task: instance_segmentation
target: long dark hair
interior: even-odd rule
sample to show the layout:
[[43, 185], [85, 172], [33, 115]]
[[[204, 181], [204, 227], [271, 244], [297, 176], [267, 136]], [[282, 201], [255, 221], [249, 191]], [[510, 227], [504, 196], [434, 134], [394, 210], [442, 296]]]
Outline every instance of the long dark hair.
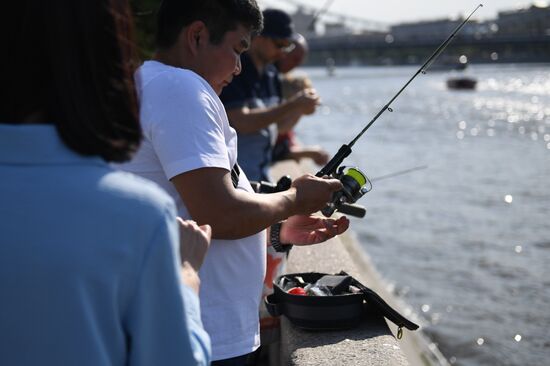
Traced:
[[133, 75], [137, 63], [132, 35], [132, 18], [127, 0], [17, 0], [3, 6], [0, 24], [0, 46], [3, 50], [0, 60], [0, 86], [3, 90], [0, 107], [0, 123], [23, 123], [31, 114], [40, 112], [42, 122], [54, 124], [61, 138], [68, 147], [83, 155], [99, 155], [107, 161], [121, 162], [128, 160], [138, 147], [141, 137]]

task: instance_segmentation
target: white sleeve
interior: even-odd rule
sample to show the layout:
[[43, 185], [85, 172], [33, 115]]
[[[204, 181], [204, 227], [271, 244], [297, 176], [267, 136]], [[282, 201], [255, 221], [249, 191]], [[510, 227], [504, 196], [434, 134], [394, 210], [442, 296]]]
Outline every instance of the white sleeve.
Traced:
[[179, 174], [196, 169], [206, 167], [215, 167], [231, 170], [227, 148], [220, 113], [225, 113], [216, 101], [217, 96], [211, 94], [197, 77], [183, 77], [176, 73], [163, 73], [142, 88], [140, 117], [144, 128], [144, 134], [151, 142], [167, 178], [170, 179]]

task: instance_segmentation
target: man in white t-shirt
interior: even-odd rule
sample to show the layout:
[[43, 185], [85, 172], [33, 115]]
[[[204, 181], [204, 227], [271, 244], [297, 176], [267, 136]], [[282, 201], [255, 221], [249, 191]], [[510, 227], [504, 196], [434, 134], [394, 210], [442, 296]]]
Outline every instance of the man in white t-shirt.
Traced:
[[146, 62], [137, 72], [138, 92], [141, 101], [140, 114], [144, 137], [142, 145], [133, 160], [121, 167], [158, 183], [176, 200], [179, 215], [212, 226], [212, 243], [200, 272], [201, 284], [200, 294], [202, 319], [205, 327], [211, 337], [214, 365], [244, 365], [246, 356], [259, 346], [258, 311], [265, 269], [266, 242], [281, 248], [287, 243], [307, 245], [321, 242], [345, 231], [350, 223], [345, 217], [337, 220], [307, 216], [324, 206], [334, 191], [341, 189], [340, 181], [332, 179], [322, 179], [309, 175], [296, 179], [288, 191], [266, 195], [255, 194], [243, 172], [237, 166], [237, 139], [235, 131], [229, 125], [224, 107], [218, 97], [222, 90], [240, 70], [240, 54], [248, 48], [252, 33], [261, 29], [262, 17], [255, 0], [164, 0], [158, 14], [157, 51], [153, 61]]

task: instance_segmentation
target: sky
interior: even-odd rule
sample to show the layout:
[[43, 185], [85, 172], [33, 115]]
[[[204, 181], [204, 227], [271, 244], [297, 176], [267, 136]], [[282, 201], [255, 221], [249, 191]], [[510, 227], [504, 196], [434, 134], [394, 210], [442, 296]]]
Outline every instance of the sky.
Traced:
[[[484, 7], [478, 10], [473, 19], [483, 20], [496, 18], [498, 11], [507, 10], [512, 10], [519, 7], [527, 7], [535, 1], [530, 0], [425, 0], [333, 0], [329, 10], [339, 13], [362, 18], [371, 21], [391, 24], [403, 22], [447, 18], [455, 18], [461, 15], [468, 15], [479, 3], [483, 3]], [[291, 11], [295, 9], [294, 3], [301, 3], [321, 9], [327, 0], [257, 0], [262, 8], [273, 7]], [[549, 1], [535, 0], [537, 2], [547, 6]]]

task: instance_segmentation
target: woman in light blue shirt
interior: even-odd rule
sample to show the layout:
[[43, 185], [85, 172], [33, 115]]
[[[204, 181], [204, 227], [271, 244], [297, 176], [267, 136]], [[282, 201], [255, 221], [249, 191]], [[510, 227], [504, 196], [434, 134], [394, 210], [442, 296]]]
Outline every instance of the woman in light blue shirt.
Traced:
[[2, 9], [7, 15], [0, 24], [0, 43], [5, 51], [0, 59], [2, 98], [0, 105], [0, 365], [207, 365], [210, 361], [210, 340], [202, 327], [197, 295], [198, 283], [197, 271], [208, 247], [210, 229], [190, 222], [180, 222], [181, 248], [173, 201], [153, 183], [110, 168], [107, 162], [128, 160], [139, 145], [141, 134], [136, 111], [137, 105], [132, 78], [132, 43], [128, 41], [131, 22], [127, 0], [19, 0]]

